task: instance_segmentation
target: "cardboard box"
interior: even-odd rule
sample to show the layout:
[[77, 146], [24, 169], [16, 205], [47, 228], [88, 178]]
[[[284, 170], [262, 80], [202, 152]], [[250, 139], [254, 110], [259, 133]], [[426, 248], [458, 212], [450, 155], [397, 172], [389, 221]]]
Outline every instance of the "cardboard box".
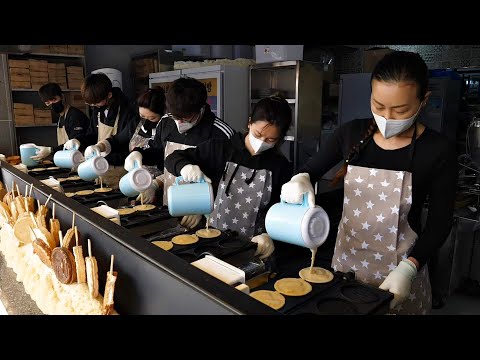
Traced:
[[30, 74], [30, 69], [28, 68], [9, 68], [9, 71], [11, 75], [28, 74]]
[[35, 120], [33, 115], [15, 115], [15, 125], [18, 126], [35, 125]]
[[67, 45], [68, 51], [69, 54], [76, 55], [84, 55], [85, 51], [85, 46], [83, 45]]
[[372, 72], [379, 60], [380, 60], [387, 54], [393, 51], [393, 50], [386, 48], [378, 48], [380, 49], [376, 49], [364, 50], [363, 54], [362, 65], [362, 71], [366, 73], [368, 73]]
[[11, 88], [14, 89], [30, 89], [31, 87], [31, 82], [29, 81], [11, 81], [10, 84]]
[[41, 60], [29, 59], [29, 65], [30, 71], [41, 71], [48, 72], [48, 62], [45, 60]]
[[18, 103], [14, 103], [14, 115], [17, 116], [17, 115], [24, 116], [32, 116], [34, 115], [33, 108], [33, 104]]
[[83, 67], [77, 66], [67, 66], [66, 69], [67, 74], [82, 74], [83, 76]]
[[48, 110], [42, 109], [34, 109], [34, 121], [36, 125], [45, 125], [52, 124], [52, 118], [51, 111], [47, 109]]
[[256, 63], [276, 62], [280, 61], [284, 61], [303, 60], [303, 45], [255, 45]]
[[15, 74], [10, 74], [10, 81], [13, 82], [30, 82], [31, 80], [30, 74], [17, 74], [13, 73]]
[[46, 54], [50, 53], [50, 49], [49, 45], [43, 45], [45, 46], [38, 47], [34, 49], [34, 53], [43, 54], [48, 53]]
[[8, 60], [9, 66], [11, 68], [24, 68], [29, 69], [29, 61], [27, 60]]
[[68, 54], [68, 46], [66, 45], [50, 45], [50, 53], [57, 54]]

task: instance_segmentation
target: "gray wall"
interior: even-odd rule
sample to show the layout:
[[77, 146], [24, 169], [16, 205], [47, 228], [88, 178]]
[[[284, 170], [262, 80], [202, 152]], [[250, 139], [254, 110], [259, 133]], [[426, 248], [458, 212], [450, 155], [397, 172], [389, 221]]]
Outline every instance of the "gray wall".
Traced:
[[131, 56], [157, 49], [171, 49], [171, 45], [86, 45], [86, 60], [87, 74], [94, 70], [101, 68], [115, 68], [122, 72], [122, 80], [124, 93], [132, 100], [134, 96], [134, 90], [132, 86], [132, 75], [130, 69]]

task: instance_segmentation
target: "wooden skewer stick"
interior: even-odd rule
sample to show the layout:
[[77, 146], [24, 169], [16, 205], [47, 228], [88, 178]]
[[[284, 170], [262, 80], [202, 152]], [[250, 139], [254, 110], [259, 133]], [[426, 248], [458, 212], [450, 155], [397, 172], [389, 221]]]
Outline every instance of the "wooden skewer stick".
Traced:
[[143, 197], [143, 192], [141, 193], [140, 194], [141, 205], [143, 206], [144, 202]]
[[12, 181], [12, 186], [11, 191], [12, 195], [15, 190], [15, 183], [13, 179]]
[[55, 203], [53, 203], [52, 208], [52, 219], [55, 219]]
[[45, 203], [45, 207], [46, 207], [52, 196], [52, 194], [50, 194]]
[[73, 212], [72, 215], [72, 228], [74, 228], [75, 224], [75, 212]]
[[114, 260], [114, 256], [112, 253], [111, 257], [110, 272], [111, 275], [113, 275], [113, 266]]
[[24, 198], [25, 208], [25, 209], [27, 213], [29, 212], [28, 205], [28, 201], [27, 197], [28, 191], [28, 185], [26, 185], [26, 189]]
[[28, 191], [28, 183], [25, 187], [26, 190], [25, 193], [24, 197], [27, 197]]
[[17, 184], [15, 184], [17, 195], [18, 196], [20, 196], [20, 193], [19, 188]]
[[101, 188], [103, 188], [103, 181], [101, 176], [99, 177], [100, 181]]
[[11, 219], [7, 212], [6, 211], [3, 207], [0, 208], [3, 210], [5, 217], [6, 221], [10, 223]]
[[89, 257], [92, 257], [91, 248], [91, 242], [89, 238], [88, 241], [88, 251]]
[[63, 245], [63, 234], [61, 230], [59, 230], [59, 247], [62, 247]]
[[32, 221], [34, 224], [36, 228], [38, 228], [38, 224], [35, 218], [35, 217], [31, 211], [30, 214]]
[[33, 190], [33, 182], [30, 187], [29, 196], [30, 198]]
[[78, 243], [78, 230], [76, 226], [74, 227], [75, 233], [76, 244], [77, 248], [79, 246]]
[[33, 235], [34, 238], [36, 238], [36, 234], [35, 233], [31, 226], [30, 225], [28, 226], [30, 230], [32, 235]]
[[37, 202], [38, 212], [40, 210], [40, 206], [41, 206], [40, 202], [37, 198]]

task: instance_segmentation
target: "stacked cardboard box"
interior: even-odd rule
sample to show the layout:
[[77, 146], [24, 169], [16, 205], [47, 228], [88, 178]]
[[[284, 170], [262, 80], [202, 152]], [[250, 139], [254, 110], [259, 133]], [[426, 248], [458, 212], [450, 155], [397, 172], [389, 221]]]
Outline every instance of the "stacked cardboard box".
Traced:
[[50, 45], [50, 53], [55, 54], [68, 54], [68, 46], [66, 45]]
[[67, 66], [66, 68], [67, 72], [67, 76], [68, 86], [69, 89], [80, 89], [82, 83], [84, 78], [83, 67], [79, 66]]
[[33, 52], [35, 53], [42, 54], [46, 54], [50, 53], [50, 46], [48, 45], [44, 45], [40, 47], [36, 47]]
[[48, 74], [48, 62], [45, 60], [41, 60], [29, 59], [29, 65], [31, 81], [31, 88], [37, 90], [49, 81]]
[[68, 54], [75, 55], [84, 55], [84, 45], [67, 45], [68, 49]]
[[48, 63], [48, 76], [49, 82], [53, 82], [59, 84], [62, 90], [68, 89], [67, 88], [66, 68], [64, 63]]
[[86, 113], [86, 105], [84, 100], [80, 92], [68, 92], [70, 93], [65, 93], [65, 97], [66, 97], [68, 103], [74, 107], [78, 108], [80, 110], [85, 113]]
[[31, 88], [31, 80], [30, 75], [29, 60], [9, 60], [10, 81], [10, 85], [12, 89], [27, 89]]
[[33, 104], [18, 103], [14, 103], [14, 115], [16, 127], [17, 126], [35, 125], [34, 119], [34, 115]]
[[35, 125], [47, 125], [52, 124], [52, 119], [51, 110], [47, 109], [34, 109], [34, 117]]

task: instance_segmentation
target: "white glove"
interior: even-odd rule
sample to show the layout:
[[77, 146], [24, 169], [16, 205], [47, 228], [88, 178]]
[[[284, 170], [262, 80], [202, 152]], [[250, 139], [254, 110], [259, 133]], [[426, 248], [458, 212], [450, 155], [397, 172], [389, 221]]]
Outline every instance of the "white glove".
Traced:
[[379, 287], [379, 288], [383, 290], [387, 290], [394, 294], [394, 299], [390, 303], [390, 309], [392, 309], [406, 300], [410, 293], [411, 287], [412, 282], [415, 277], [417, 273], [417, 269], [415, 265], [412, 261], [406, 259], [401, 261], [395, 269], [389, 273], [389, 274], [383, 282]]
[[180, 224], [188, 229], [192, 229], [196, 227], [200, 222], [202, 218], [202, 215], [188, 215], [183, 217], [180, 223]]
[[87, 147], [85, 150], [84, 155], [85, 159], [87, 159], [91, 157], [96, 153], [96, 155], [100, 155], [101, 152], [105, 150], [102, 150], [100, 145], [98, 144], [95, 145], [92, 145]]
[[281, 189], [281, 198], [284, 202], [295, 204], [299, 204], [303, 203], [303, 194], [307, 192], [308, 199], [308, 203], [309, 207], [315, 207], [315, 195], [313, 187], [310, 181], [310, 177], [308, 173], [299, 173], [291, 178], [291, 180], [283, 185]]
[[32, 156], [31, 155], [31, 159], [39, 161], [51, 154], [52, 150], [52, 148], [51, 147], [37, 146], [35, 147], [37, 148], [36, 155]]
[[142, 159], [143, 157], [141, 153], [137, 151], [134, 151], [129, 154], [125, 160], [124, 165], [125, 170], [130, 171], [135, 168], [135, 162], [137, 162], [137, 167], [142, 167]]
[[180, 172], [181, 175], [186, 182], [198, 182], [203, 176], [203, 179], [207, 182], [211, 183], [211, 181], [201, 170], [197, 165], [192, 165], [190, 164], [183, 167]]
[[68, 140], [64, 145], [64, 150], [68, 150], [79, 149], [81, 145], [81, 143], [76, 139], [70, 139], [72, 140]]
[[254, 237], [253, 237], [251, 241], [256, 243], [258, 244], [257, 249], [255, 253], [255, 255], [259, 255], [260, 259], [264, 259], [268, 257], [273, 253], [275, 249], [273, 241], [267, 233], [263, 233]]
[[[156, 192], [157, 192], [159, 188], [159, 183], [158, 185], [157, 181], [153, 180], [152, 183], [149, 188], [145, 190], [142, 194], [143, 194], [143, 203], [150, 203], [154, 202], [156, 196]], [[142, 201], [141, 196], [141, 194], [139, 194], [136, 199], [138, 201]]]

